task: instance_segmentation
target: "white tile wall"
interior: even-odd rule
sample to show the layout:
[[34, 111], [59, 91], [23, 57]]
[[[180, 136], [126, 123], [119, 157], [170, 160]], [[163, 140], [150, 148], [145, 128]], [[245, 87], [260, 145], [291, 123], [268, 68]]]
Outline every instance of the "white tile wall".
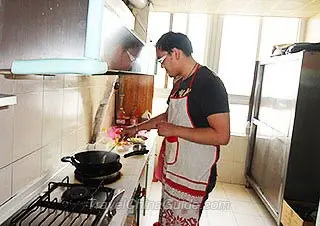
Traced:
[[90, 89], [87, 87], [82, 87], [84, 88], [79, 88], [79, 95], [78, 114], [78, 128], [82, 127], [83, 126], [88, 125], [92, 123], [93, 115], [93, 109], [92, 105]]
[[43, 76], [44, 82], [43, 81], [44, 90], [51, 90], [62, 89], [64, 86], [64, 77], [66, 76]]
[[234, 173], [236, 173], [233, 170], [233, 161], [231, 161], [219, 160], [217, 164], [217, 181], [229, 183], [231, 183], [231, 178], [232, 178]]
[[3, 75], [0, 75], [0, 86], [1, 88], [0, 93], [8, 94], [12, 94], [14, 91], [14, 87], [15, 81], [16, 80], [7, 78]]
[[[6, 76], [0, 75], [0, 93], [17, 94], [18, 104], [7, 108], [0, 108], [0, 204], [20, 191], [26, 188], [42, 176], [46, 176], [51, 171], [61, 164], [60, 159], [62, 156], [69, 155], [83, 147], [88, 141], [91, 135], [91, 131], [92, 121], [95, 113], [94, 108], [97, 108], [103, 93], [104, 89], [112, 90], [113, 84], [117, 76], [102, 76], [98, 78], [87, 76], [83, 77], [79, 76], [36, 76], [32, 75], [24, 76]], [[107, 123], [112, 121], [114, 106], [114, 101], [110, 101], [111, 106], [106, 113], [112, 115], [108, 115], [105, 121], [107, 127], [111, 125]], [[81, 100], [82, 106], [78, 106]]]
[[15, 86], [14, 90], [15, 94], [23, 94], [31, 92], [42, 92], [43, 90], [43, 78], [42, 76], [32, 75], [14, 75], [15, 82]]
[[12, 166], [10, 165], [1, 169], [0, 170], [0, 205], [4, 202], [9, 198], [10, 198], [11, 194], [11, 184], [12, 170]]
[[218, 162], [218, 172], [217, 170], [218, 175], [217, 180], [221, 182], [224, 182], [238, 184], [245, 184], [245, 169], [247, 150], [248, 138], [244, 136], [231, 136], [229, 144], [225, 146], [221, 146], [220, 156], [220, 160]]
[[[318, 42], [320, 41], [319, 36], [320, 38], [320, 17], [317, 18], [311, 19], [308, 21], [306, 34], [306, 38], [305, 38], [307, 42]], [[320, 14], [318, 15], [320, 16]]]
[[84, 147], [90, 139], [91, 135], [91, 125], [90, 127], [88, 126], [85, 126], [81, 127], [81, 128], [77, 130], [76, 139], [76, 146], [79, 147]]
[[24, 156], [41, 147], [41, 139], [42, 117], [42, 110], [43, 92], [32, 92], [29, 93], [17, 95], [18, 100], [18, 104], [14, 106], [14, 129], [13, 162], [20, 158]]
[[77, 131], [74, 131], [70, 133], [63, 136], [62, 141], [62, 154], [63, 156], [70, 155], [74, 152], [76, 151], [77, 147]]
[[79, 97], [77, 88], [70, 88], [68, 89], [64, 89], [63, 98], [63, 133], [64, 135], [76, 130], [77, 129], [78, 121], [78, 103]]
[[39, 150], [13, 163], [13, 176], [12, 180], [13, 180], [12, 188], [13, 194], [16, 194], [21, 190], [25, 188], [25, 186], [29, 184], [35, 180], [40, 177], [41, 167], [41, 151]]
[[62, 125], [62, 121], [63, 99], [63, 90], [46, 90], [48, 91], [44, 91], [43, 110], [42, 134], [42, 146], [48, 145], [51, 142], [57, 139], [61, 138]]
[[44, 174], [48, 171], [55, 168], [59, 166], [61, 157], [61, 140], [59, 139], [49, 144], [41, 149], [41, 173]]
[[11, 163], [12, 162], [13, 144], [13, 107], [9, 107], [7, 108], [0, 108], [0, 138], [4, 138], [5, 137], [7, 139], [1, 139], [0, 146], [0, 168]]

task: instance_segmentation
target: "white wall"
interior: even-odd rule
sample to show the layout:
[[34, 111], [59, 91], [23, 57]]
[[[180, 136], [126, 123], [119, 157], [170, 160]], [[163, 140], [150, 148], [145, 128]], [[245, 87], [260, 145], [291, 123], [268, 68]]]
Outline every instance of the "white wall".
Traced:
[[308, 20], [307, 25], [305, 39], [305, 41], [310, 42], [320, 42], [320, 14], [318, 17], [314, 17], [314, 18]]
[[[0, 74], [0, 93], [13, 94], [17, 96], [17, 105], [0, 108], [0, 207], [4, 202], [20, 192], [20, 191], [58, 167], [61, 163], [60, 158], [70, 154], [78, 150], [86, 144], [90, 138], [93, 119], [105, 89], [113, 91], [113, 83], [117, 76], [101, 76], [97, 77], [89, 76], [37, 76], [33, 75], [8, 77]], [[112, 123], [114, 100], [109, 110], [105, 122], [107, 125]]]

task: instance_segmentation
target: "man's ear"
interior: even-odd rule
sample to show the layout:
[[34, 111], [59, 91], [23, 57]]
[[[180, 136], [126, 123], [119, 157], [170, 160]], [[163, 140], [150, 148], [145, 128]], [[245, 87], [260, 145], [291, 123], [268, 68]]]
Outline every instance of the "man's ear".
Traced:
[[172, 51], [172, 53], [177, 60], [179, 60], [181, 57], [181, 50], [177, 49], [178, 48], [174, 48], [170, 51]]

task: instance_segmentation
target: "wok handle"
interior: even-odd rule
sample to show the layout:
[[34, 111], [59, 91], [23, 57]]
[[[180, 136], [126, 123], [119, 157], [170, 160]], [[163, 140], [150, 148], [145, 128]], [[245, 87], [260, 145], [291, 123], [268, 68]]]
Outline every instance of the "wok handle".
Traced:
[[72, 161], [72, 157], [70, 156], [65, 156], [67, 157], [62, 157], [61, 160], [63, 162], [67, 162], [74, 163]]
[[78, 161], [76, 160], [74, 156], [65, 156], [67, 157], [62, 157], [61, 160], [63, 162], [68, 162], [75, 166], [79, 165], [78, 164]]
[[136, 155], [141, 155], [145, 154], [149, 152], [149, 150], [144, 150], [140, 151], [133, 151], [124, 155], [124, 159], [125, 158]]

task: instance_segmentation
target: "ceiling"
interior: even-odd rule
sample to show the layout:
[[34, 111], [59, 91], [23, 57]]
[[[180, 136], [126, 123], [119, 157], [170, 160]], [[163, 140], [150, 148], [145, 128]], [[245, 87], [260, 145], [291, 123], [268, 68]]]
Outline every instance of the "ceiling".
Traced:
[[310, 18], [308, 17], [320, 16], [320, 0], [150, 0], [153, 4], [154, 11], [179, 12], [199, 13], [218, 14], [250, 15], [265, 16], [272, 16], [295, 17]]

